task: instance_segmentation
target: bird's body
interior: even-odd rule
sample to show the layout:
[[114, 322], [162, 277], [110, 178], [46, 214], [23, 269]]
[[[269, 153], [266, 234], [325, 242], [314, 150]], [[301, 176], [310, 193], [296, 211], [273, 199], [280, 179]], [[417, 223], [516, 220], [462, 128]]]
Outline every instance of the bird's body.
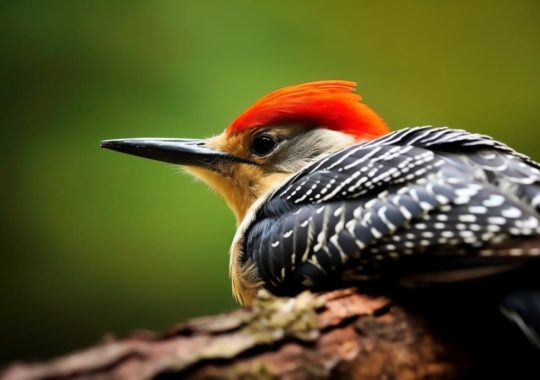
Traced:
[[329, 282], [348, 284], [388, 277], [400, 281], [436, 272], [440, 275], [432, 281], [455, 281], [461, 276], [480, 276], [508, 268], [540, 255], [540, 247], [536, 239], [540, 237], [540, 172], [537, 164], [500, 143], [486, 137], [456, 130], [424, 127], [406, 129], [339, 151], [310, 165], [277, 189], [263, 202], [252, 210], [253, 217], [245, 221], [232, 250], [239, 272], [237, 293], [240, 298], [251, 297], [252, 281], [280, 294], [290, 294], [305, 288], [325, 287]]
[[[514, 270], [540, 257], [540, 166], [529, 158], [488, 137], [453, 129], [421, 127], [405, 129], [390, 133], [384, 121], [354, 93], [354, 82], [320, 81], [282, 88], [263, 97], [244, 112], [220, 135], [204, 140], [166, 139], [129, 139], [104, 141], [103, 146], [114, 150], [188, 166], [189, 171], [207, 183], [224, 197], [237, 218], [238, 228], [231, 247], [230, 270], [234, 295], [242, 304], [250, 304], [258, 289], [265, 288], [277, 294], [292, 295], [304, 289], [316, 289], [378, 281], [409, 285], [418, 283], [455, 282], [479, 278]], [[514, 303], [522, 316], [530, 313], [529, 303]]]

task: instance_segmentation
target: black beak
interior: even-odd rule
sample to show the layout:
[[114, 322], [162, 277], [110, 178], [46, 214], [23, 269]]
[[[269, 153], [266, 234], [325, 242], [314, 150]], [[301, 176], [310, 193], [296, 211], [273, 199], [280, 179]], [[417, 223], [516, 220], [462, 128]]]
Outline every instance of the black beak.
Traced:
[[123, 139], [105, 140], [101, 142], [101, 147], [133, 155], [165, 162], [175, 164], [191, 166], [200, 166], [210, 168], [215, 168], [217, 164], [225, 161], [234, 162], [247, 162], [249, 161], [209, 148], [206, 144], [205, 140], [191, 139], [159, 138], [133, 138], [131, 139]]

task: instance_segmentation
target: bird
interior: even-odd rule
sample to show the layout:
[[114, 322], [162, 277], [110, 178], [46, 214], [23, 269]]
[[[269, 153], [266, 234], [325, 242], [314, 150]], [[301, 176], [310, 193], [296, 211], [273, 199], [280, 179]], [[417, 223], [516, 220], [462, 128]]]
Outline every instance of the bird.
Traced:
[[[229, 269], [234, 297], [243, 305], [251, 304], [258, 290], [265, 289], [277, 295], [294, 295], [306, 289], [313, 290], [361, 284], [391, 283], [404, 287], [424, 287], [430, 284], [452, 284], [491, 278], [534, 265], [540, 257], [540, 165], [525, 155], [485, 135], [444, 127], [419, 126], [391, 131], [383, 118], [364, 102], [353, 81], [325, 80], [282, 87], [260, 98], [230, 123], [222, 133], [206, 139], [136, 138], [103, 140], [103, 148], [183, 166], [187, 171], [203, 181], [223, 197], [236, 217], [237, 229], [232, 241]], [[534, 292], [518, 298], [507, 297], [502, 303], [505, 315], [523, 328], [529, 339], [538, 345], [540, 341], [540, 293]]]

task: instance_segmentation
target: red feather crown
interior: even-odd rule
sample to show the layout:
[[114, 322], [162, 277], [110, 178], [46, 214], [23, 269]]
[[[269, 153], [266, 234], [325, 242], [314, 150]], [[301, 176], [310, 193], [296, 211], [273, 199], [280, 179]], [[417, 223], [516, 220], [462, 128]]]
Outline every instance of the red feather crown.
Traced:
[[361, 102], [361, 96], [355, 93], [357, 83], [349, 81], [330, 80], [326, 81], [312, 82], [281, 88], [262, 97], [235, 119], [225, 131], [231, 135], [248, 129], [271, 125], [302, 124], [323, 127], [352, 135], [360, 139], [370, 139], [388, 133], [389, 129], [383, 119], [369, 107]]

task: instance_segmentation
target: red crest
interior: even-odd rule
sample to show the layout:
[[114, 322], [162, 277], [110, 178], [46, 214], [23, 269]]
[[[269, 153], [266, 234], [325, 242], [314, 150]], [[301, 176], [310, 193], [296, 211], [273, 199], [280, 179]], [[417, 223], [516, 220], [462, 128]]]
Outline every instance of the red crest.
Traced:
[[325, 81], [312, 82], [281, 88], [266, 95], [257, 101], [234, 120], [227, 129], [227, 133], [232, 134], [244, 131], [248, 129], [274, 125], [301, 124], [323, 127], [352, 135], [360, 139], [370, 139], [388, 133], [389, 129], [383, 119], [369, 107], [361, 101], [361, 96], [355, 92], [357, 83], [349, 81], [329, 80]]

